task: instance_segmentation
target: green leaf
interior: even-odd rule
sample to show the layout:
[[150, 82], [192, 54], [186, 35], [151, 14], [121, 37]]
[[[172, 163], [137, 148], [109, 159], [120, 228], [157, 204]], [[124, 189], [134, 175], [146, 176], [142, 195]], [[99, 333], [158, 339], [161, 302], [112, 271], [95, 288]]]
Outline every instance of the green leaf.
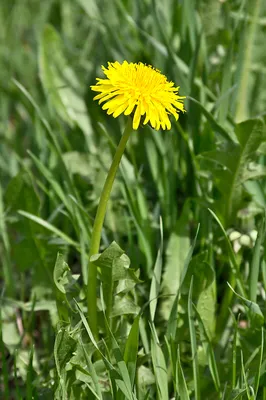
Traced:
[[75, 280], [71, 273], [71, 271], [68, 265], [64, 260], [64, 256], [62, 254], [58, 253], [56, 262], [53, 275], [54, 280], [55, 284], [60, 292], [64, 294], [71, 293], [69, 292], [74, 293], [79, 290], [76, 280], [78, 276], [77, 275]]
[[204, 323], [206, 330], [207, 334], [208, 334], [210, 339], [213, 339], [215, 337], [216, 317], [216, 283], [214, 280], [209, 286], [200, 293], [197, 304], [197, 309]]
[[113, 318], [116, 317], [128, 314], [138, 314], [140, 310], [139, 306], [136, 305], [134, 301], [132, 301], [129, 297], [125, 296], [121, 297], [122, 296], [116, 296], [115, 299], [110, 316]]
[[245, 182], [249, 180], [256, 180], [258, 179], [266, 176], [266, 167], [263, 165], [255, 163], [250, 163], [245, 173], [244, 179], [244, 183]]
[[249, 180], [244, 183], [244, 187], [247, 192], [251, 197], [256, 206], [263, 210], [266, 208], [266, 200], [264, 194], [263, 189], [259, 181], [255, 181]]
[[103, 252], [104, 253], [93, 255], [90, 260], [101, 269], [101, 278], [103, 282], [110, 283], [110, 279], [115, 282], [128, 276], [128, 271], [130, 263], [130, 259], [114, 240]]
[[132, 290], [135, 287], [136, 283], [142, 283], [142, 282], [139, 278], [139, 269], [138, 271], [128, 268], [126, 277], [118, 281], [117, 285], [115, 289], [115, 295], [120, 294], [125, 294]]
[[[94, 255], [91, 257], [91, 261], [98, 267], [100, 268], [100, 277], [103, 284], [103, 293], [106, 310], [107, 319], [110, 317], [112, 308], [114, 301], [114, 297], [115, 293], [126, 293], [128, 284], [132, 289], [139, 280], [134, 271], [129, 269], [130, 261], [129, 257], [124, 252], [115, 242], [112, 242], [103, 253]], [[138, 309], [133, 302], [125, 297], [118, 296], [116, 302], [115, 306], [112, 312], [112, 316], [123, 315], [123, 307], [125, 307], [126, 313], [137, 313]]]
[[192, 276], [194, 277], [195, 281], [193, 290], [193, 294], [195, 297], [200, 295], [202, 291], [209, 287], [213, 281], [215, 276], [213, 269], [207, 261], [207, 252], [202, 252], [193, 257], [189, 264], [187, 272], [182, 285], [181, 293], [185, 293], [188, 294], [190, 286]]
[[266, 137], [265, 127], [263, 121], [259, 119], [252, 119], [236, 125], [235, 129], [235, 133], [239, 143], [224, 143], [219, 146], [217, 150], [202, 154], [203, 157], [214, 162], [213, 173], [218, 188], [222, 196], [220, 203], [220, 211], [224, 218], [226, 226], [230, 224], [232, 219], [237, 213], [239, 209], [243, 204], [243, 194], [244, 192], [243, 183], [251, 178], [249, 169], [251, 161], [254, 161], [257, 150]]
[[56, 368], [59, 376], [60, 378], [62, 374], [64, 369], [65, 369], [66, 365], [70, 360], [76, 347], [76, 341], [72, 338], [67, 329], [63, 328], [61, 328], [58, 332], [56, 336], [54, 348], [54, 353]]
[[57, 302], [57, 306], [60, 317], [62, 320], [69, 321], [68, 312], [68, 308], [73, 312], [75, 309], [73, 301], [74, 297], [77, 297], [80, 291], [77, 281], [78, 276], [75, 277], [76, 279], [72, 276], [71, 271], [68, 265], [64, 260], [63, 254], [58, 253], [53, 273], [53, 277], [57, 290], [57, 296], [56, 294]]

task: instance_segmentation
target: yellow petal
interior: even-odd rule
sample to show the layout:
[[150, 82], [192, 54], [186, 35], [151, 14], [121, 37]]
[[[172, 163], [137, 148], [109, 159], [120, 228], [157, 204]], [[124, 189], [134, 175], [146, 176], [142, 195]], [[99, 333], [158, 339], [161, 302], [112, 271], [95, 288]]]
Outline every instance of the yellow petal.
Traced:
[[131, 101], [130, 102], [127, 108], [124, 113], [126, 115], [130, 115], [132, 112], [136, 104], [135, 102]]
[[136, 130], [138, 129], [140, 123], [141, 113], [140, 105], [138, 103], [136, 110], [134, 114], [133, 123], [133, 129]]

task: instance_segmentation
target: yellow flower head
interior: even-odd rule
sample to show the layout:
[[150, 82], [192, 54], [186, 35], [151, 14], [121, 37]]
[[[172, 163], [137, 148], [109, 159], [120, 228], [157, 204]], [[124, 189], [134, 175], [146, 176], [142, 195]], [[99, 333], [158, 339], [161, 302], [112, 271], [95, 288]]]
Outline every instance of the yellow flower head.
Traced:
[[117, 61], [113, 63], [108, 62], [108, 68], [102, 67], [104, 73], [108, 79], [101, 79], [97, 78], [97, 84], [91, 87], [92, 90], [100, 93], [94, 97], [94, 100], [99, 100], [99, 104], [105, 102], [102, 108], [107, 111], [108, 115], [112, 114], [115, 118], [123, 113], [127, 115], [133, 114], [133, 129], [137, 129], [142, 121], [144, 125], [148, 123], [155, 129], [158, 130], [162, 127], [164, 129], [171, 129], [171, 124], [169, 118], [169, 114], [173, 114], [177, 121], [179, 117], [178, 111], [184, 111], [183, 97], [178, 96], [178, 87], [174, 87], [174, 83], [167, 81], [167, 78], [157, 70], [153, 69], [151, 66], [147, 66], [142, 63], [129, 63], [125, 61], [121, 64]]

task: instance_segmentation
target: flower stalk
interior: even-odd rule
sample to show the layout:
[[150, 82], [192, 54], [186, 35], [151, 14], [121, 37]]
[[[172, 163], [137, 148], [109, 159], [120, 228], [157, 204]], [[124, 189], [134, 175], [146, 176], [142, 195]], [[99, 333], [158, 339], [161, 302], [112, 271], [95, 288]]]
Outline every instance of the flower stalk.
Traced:
[[129, 117], [124, 131], [117, 148], [104, 185], [101, 195], [92, 231], [89, 256], [88, 275], [87, 296], [88, 318], [90, 327], [95, 338], [98, 339], [97, 307], [97, 268], [90, 260], [92, 255], [99, 253], [101, 234], [106, 213], [107, 206], [116, 174], [128, 140], [132, 131], [132, 119]]

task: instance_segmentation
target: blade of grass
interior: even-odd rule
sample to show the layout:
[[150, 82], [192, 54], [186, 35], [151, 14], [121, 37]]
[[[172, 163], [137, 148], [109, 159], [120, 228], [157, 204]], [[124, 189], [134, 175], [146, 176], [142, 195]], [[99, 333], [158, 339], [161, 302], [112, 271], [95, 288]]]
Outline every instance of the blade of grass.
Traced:
[[[232, 67], [233, 69], [233, 63], [234, 49], [237, 44], [237, 31], [241, 29], [240, 24], [240, 19], [238, 19], [235, 25], [227, 54], [225, 58], [222, 75], [221, 92], [220, 99], [216, 103], [216, 107], [220, 106], [218, 110], [219, 111], [218, 116], [218, 123], [222, 125], [225, 123], [228, 112], [231, 99], [232, 92], [234, 92], [238, 85], [232, 85], [233, 75]], [[242, 0], [241, 4], [239, 8], [238, 15], [242, 14], [246, 1], [247, 0]]]
[[192, 291], [193, 293], [193, 275], [191, 279], [189, 294], [188, 297], [188, 316], [189, 328], [191, 347], [192, 356], [193, 376], [193, 383], [195, 396], [195, 400], [200, 400], [201, 396], [200, 393], [200, 382], [199, 367], [198, 363], [197, 346], [196, 333], [193, 314]]
[[[80, 338], [79, 341], [79, 342], [83, 350], [84, 354], [88, 367], [92, 380], [94, 384], [95, 390], [94, 395], [95, 395], [97, 399], [101, 400], [103, 399], [101, 390], [99, 382], [98, 377], [93, 364], [90, 357], [87, 352]], [[90, 389], [91, 391], [91, 388]]]
[[24, 211], [22, 210], [18, 210], [18, 213], [23, 216], [39, 224], [49, 231], [54, 233], [57, 236], [61, 238], [67, 243], [72, 246], [74, 246], [78, 251], [79, 247], [79, 243], [74, 241], [68, 236], [53, 225], [49, 223], [43, 219], [32, 214]]
[[234, 332], [232, 350], [232, 370], [231, 368], [232, 374], [232, 388], [235, 389], [236, 387], [236, 381], [237, 373], [236, 375], [237, 369], [237, 343], [238, 327], [234, 316], [232, 312], [231, 314], [233, 319], [234, 327]]
[[187, 100], [188, 99], [194, 102], [200, 109], [206, 118], [209, 122], [213, 130], [220, 134], [221, 137], [226, 140], [231, 142], [233, 141], [230, 135], [222, 126], [217, 123], [215, 119], [200, 102], [193, 98], [194, 97], [187, 96]]
[[31, 95], [22, 84], [15, 79], [12, 80], [16, 86], [29, 101], [31, 105], [32, 105], [44, 127], [48, 135], [51, 144], [60, 162], [67, 186], [70, 193], [80, 201], [80, 197], [74, 185], [71, 177], [68, 171], [62, 156], [63, 153], [61, 149], [56, 136], [46, 118], [44, 118], [43, 114], [40, 108], [35, 101]]
[[176, 296], [170, 312], [169, 322], [168, 322], [166, 335], [167, 339], [170, 339], [170, 336], [174, 338], [176, 334], [177, 324], [177, 314], [179, 298], [180, 294], [180, 290], [182, 290], [182, 286], [185, 280], [190, 261], [191, 261], [192, 257], [196, 244], [199, 231], [200, 227], [200, 225], [198, 225], [196, 233], [192, 244], [186, 257], [182, 271], [180, 279], [179, 289]]
[[11, 261], [10, 256], [10, 245], [9, 238], [7, 232], [7, 228], [5, 220], [4, 206], [2, 186], [0, 182], [0, 238], [2, 239], [3, 247], [2, 265], [3, 271], [3, 276], [5, 284], [6, 290], [7, 295], [12, 297], [14, 294], [14, 289], [12, 272], [13, 270]]
[[138, 315], [135, 319], [132, 326], [126, 342], [126, 344], [124, 352], [124, 360], [127, 366], [129, 373], [129, 374], [131, 381], [132, 388], [133, 390], [135, 380], [136, 368], [137, 359], [139, 343], [139, 331], [140, 315]]
[[196, 244], [199, 231], [200, 227], [200, 225], [198, 225], [194, 239], [192, 244], [190, 248], [185, 261], [184, 268], [183, 268], [180, 280], [180, 289], [182, 289], [182, 285], [184, 284], [185, 279], [189, 265], [190, 261], [191, 261], [192, 257]]
[[260, 381], [260, 378], [262, 374], [262, 367], [264, 348], [264, 328], [262, 328], [261, 331], [261, 340], [260, 353], [258, 365], [258, 369], [255, 378], [254, 387], [255, 397], [254, 397], [256, 400], [258, 393]]
[[248, 383], [248, 381], [245, 370], [243, 356], [243, 352], [241, 348], [240, 352], [241, 360], [241, 365], [242, 373], [246, 389], [246, 394], [248, 398], [248, 400], [251, 400], [250, 389]]
[[[15, 382], [16, 396], [16, 400], [21, 400], [22, 398], [22, 396], [20, 392], [18, 379], [17, 370], [17, 356], [18, 358], [17, 354], [17, 352], [18, 354], [17, 349], [14, 354], [14, 378]], [[1, 352], [1, 348], [0, 350]]]
[[168, 382], [167, 369], [165, 360], [156, 332], [153, 322], [150, 325], [152, 335], [151, 340], [151, 355], [154, 372], [156, 381], [156, 385], [158, 394], [158, 399], [163, 400], [169, 400], [168, 386]]
[[177, 326], [177, 317], [179, 298], [179, 291], [178, 291], [171, 309], [169, 320], [167, 325], [167, 329], [166, 334], [167, 339], [174, 338], [175, 338], [176, 334]]
[[[225, 240], [228, 252], [229, 258], [230, 267], [231, 267], [229, 283], [234, 289], [236, 284], [241, 294], [245, 297], [245, 290], [239, 277], [239, 269], [233, 249], [225, 230], [220, 220], [212, 210], [208, 208], [208, 210], [216, 221], [221, 230]], [[217, 320], [217, 332], [219, 335], [222, 331], [228, 318], [228, 309], [231, 303], [233, 295], [226, 287], [226, 292], [225, 292], [220, 310], [220, 314]]]
[[30, 351], [29, 360], [29, 362], [27, 368], [26, 387], [26, 399], [28, 400], [32, 400], [33, 396], [33, 376], [34, 372], [33, 365], [33, 360], [34, 348], [32, 347]]
[[256, 302], [257, 298], [257, 294], [258, 284], [259, 274], [261, 255], [261, 247], [265, 237], [265, 218], [263, 218], [262, 222], [261, 220], [261, 225], [259, 229], [257, 238], [256, 240], [251, 263], [250, 282], [249, 292], [251, 301]]
[[75, 304], [76, 302], [77, 309], [81, 318], [83, 324], [87, 332], [92, 343], [97, 350], [101, 356], [104, 362], [107, 367], [107, 369], [111, 371], [115, 369], [114, 368], [113, 366], [105, 356], [100, 349], [93, 335], [86, 318], [80, 306], [76, 300], [74, 298]]
[[260, 329], [264, 322], [264, 316], [258, 304], [251, 301], [240, 295], [233, 289], [231, 285], [227, 282], [227, 284], [236, 296], [242, 300], [249, 314], [250, 323], [253, 327], [254, 329], [259, 327]]
[[[108, 321], [106, 317], [105, 312], [103, 312], [104, 315], [105, 325], [108, 331], [109, 336], [111, 340], [111, 346], [113, 355], [115, 359], [122, 379], [116, 379], [116, 383], [124, 394], [127, 399], [130, 400], [137, 400], [134, 393], [133, 394], [131, 383], [129, 372], [125, 361], [123, 357], [122, 352], [117, 342], [113, 333], [110, 328]], [[101, 290], [101, 298], [102, 308], [104, 311], [104, 307], [103, 294]]]
[[147, 277], [150, 277], [152, 274], [152, 269], [151, 267], [153, 263], [153, 259], [152, 255], [151, 246], [145, 234], [136, 217], [133, 209], [131, 203], [128, 192], [126, 186], [122, 185], [121, 188], [122, 193], [126, 201], [131, 217], [132, 218], [137, 231], [138, 237], [139, 245], [141, 249], [144, 253], [146, 257], [146, 261], [145, 266], [144, 266]]
[[221, 386], [219, 374], [215, 357], [214, 352], [211, 341], [210, 341], [205, 327], [202, 319], [196, 307], [193, 305], [194, 310], [197, 316], [197, 320], [198, 320], [201, 339], [206, 356], [208, 360], [208, 363], [209, 367], [215, 387], [220, 396], [221, 396]]
[[160, 291], [160, 287], [162, 270], [162, 264], [163, 242], [163, 229], [162, 220], [160, 217], [160, 245], [158, 251], [156, 260], [152, 279], [151, 283], [149, 299], [150, 303], [149, 302], [150, 309], [151, 321], [154, 321], [155, 314], [157, 305], [158, 297]]
[[177, 377], [178, 387], [180, 398], [180, 400], [190, 400], [190, 398], [187, 386], [186, 381], [181, 364], [180, 355], [180, 350], [178, 346], [177, 357]]
[[252, 12], [252, 17], [250, 25], [248, 30], [246, 29], [245, 35], [242, 46], [242, 55], [240, 51], [241, 61], [239, 71], [239, 86], [238, 95], [236, 103], [236, 107], [235, 118], [237, 122], [241, 122], [249, 117], [249, 106], [250, 95], [249, 97], [250, 89], [250, 72], [253, 61], [252, 52], [253, 54], [253, 48], [256, 38], [256, 32], [263, 2], [262, 0], [256, 0], [250, 4], [250, 12]]
[[[238, 270], [239, 270], [235, 255], [232, 246], [224, 228], [221, 222], [214, 212], [210, 209], [208, 207], [208, 210], [211, 214], [218, 224], [221, 230], [225, 240], [229, 255], [229, 257], [233, 270], [233, 272], [235, 275]], [[242, 291], [243, 290], [242, 286], [240, 288], [242, 293]]]
[[194, 0], [189, 0], [191, 1], [185, 1], [183, 4], [182, 12], [183, 10], [182, 21], [181, 34], [184, 42], [186, 39], [186, 33], [188, 30], [188, 35], [192, 52], [194, 53], [196, 45], [197, 29], [196, 7]]
[[193, 92], [193, 86], [196, 74], [196, 69], [199, 56], [200, 52], [201, 42], [202, 37], [202, 33], [200, 32], [197, 36], [197, 38], [195, 44], [195, 48], [193, 52], [193, 56], [190, 64], [188, 80], [189, 82], [189, 90], [188, 94], [192, 94]]
[[[0, 309], [0, 347], [1, 363], [2, 373], [1, 373], [3, 380], [0, 385], [3, 385], [3, 393], [4, 399], [8, 400], [10, 398], [9, 385], [9, 377], [7, 364], [6, 357], [5, 345], [3, 341], [3, 332], [2, 325], [3, 327], [2, 314]], [[1, 302], [2, 304], [2, 298], [1, 300], [0, 298]]]

